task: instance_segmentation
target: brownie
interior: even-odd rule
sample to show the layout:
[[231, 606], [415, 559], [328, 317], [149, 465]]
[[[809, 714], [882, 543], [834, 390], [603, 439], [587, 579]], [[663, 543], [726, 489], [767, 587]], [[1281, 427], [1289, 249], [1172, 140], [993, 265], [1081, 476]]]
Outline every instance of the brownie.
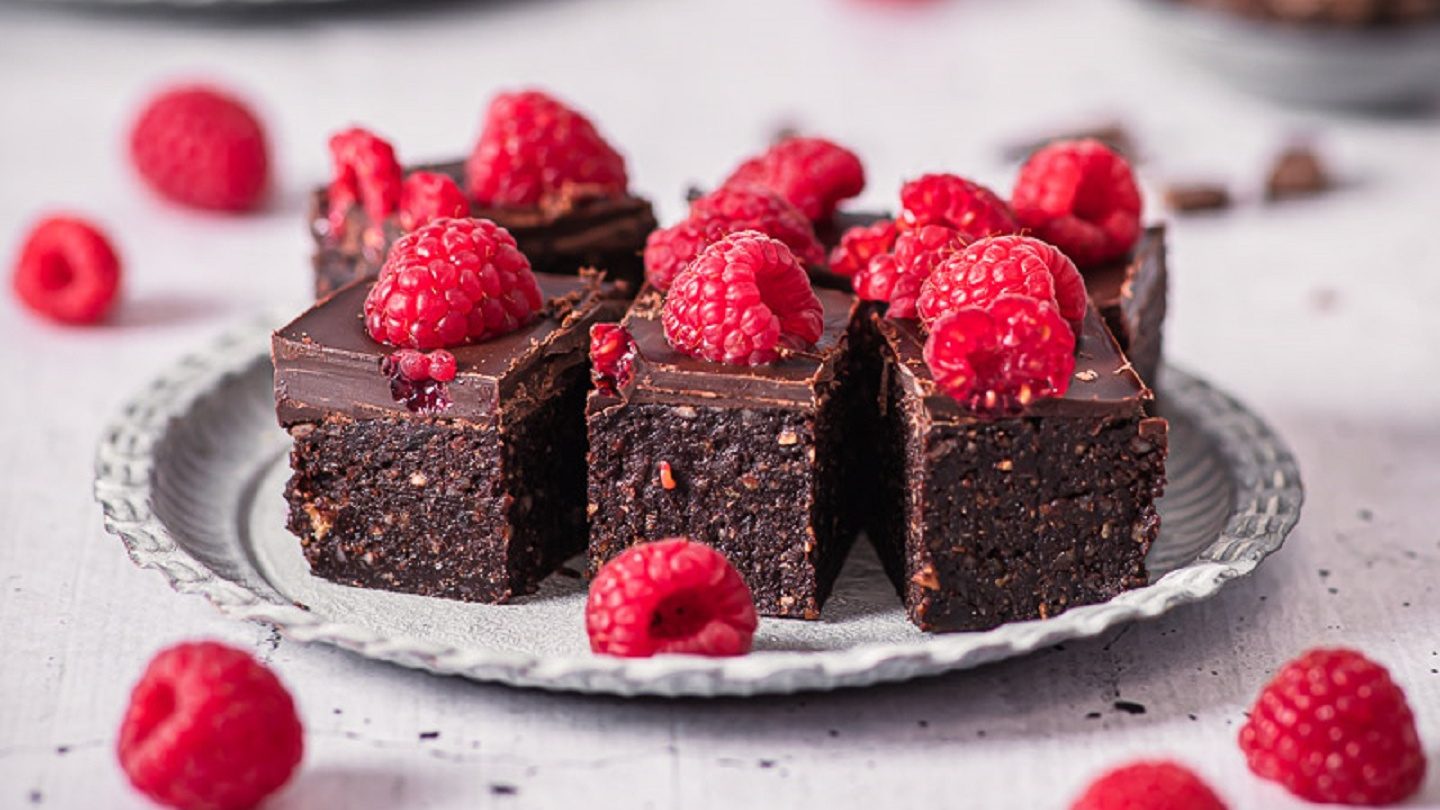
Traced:
[[711, 363], [678, 353], [667, 344], [660, 319], [661, 296], [647, 289], [622, 321], [635, 343], [631, 377], [617, 388], [596, 388], [588, 398], [590, 557], [592, 570], [636, 543], [680, 535], [713, 545], [728, 557], [747, 581], [761, 615], [817, 619], [856, 532], [857, 509], [849, 471], [856, 469], [856, 399], [850, 388], [852, 355], [850, 333], [857, 305], [852, 296], [829, 290], [816, 291], [824, 310], [824, 333], [813, 349], [792, 354], [772, 365], [751, 367]]
[[[491, 219], [509, 230], [537, 272], [575, 275], [581, 267], [602, 269], [612, 281], [627, 285], [632, 294], [644, 278], [642, 254], [647, 236], [657, 225], [649, 202], [635, 195], [617, 198], [563, 199], [546, 206], [531, 208], [500, 208], [472, 205], [470, 216]], [[340, 234], [331, 234], [328, 212], [328, 190], [323, 187], [312, 191], [309, 209], [310, 228], [316, 247], [313, 257], [316, 297], [322, 297], [350, 282], [377, 273], [391, 244], [402, 233], [397, 216], [388, 217], [376, 230], [362, 206], [353, 206], [347, 215], [346, 225]], [[419, 166], [406, 171], [423, 170], [447, 174], [464, 188], [463, 162]]]
[[978, 416], [937, 390], [922, 356], [924, 337], [919, 322], [872, 316], [867, 330], [878, 345], [881, 383], [879, 424], [873, 448], [878, 484], [866, 528], [887, 572], [902, 595], [910, 620], [926, 631], [985, 630], [1006, 622], [1053, 616], [1070, 607], [1103, 601], [1146, 582], [1145, 557], [1160, 528], [1155, 502], [1164, 489], [1168, 423], [1145, 413], [1151, 394], [1131, 368], [1092, 305], [1079, 335], [1075, 376], [1065, 397], [1037, 400], [1017, 415]]
[[494, 604], [532, 591], [547, 574], [585, 547], [584, 397], [588, 386], [588, 326], [618, 318], [624, 307], [597, 278], [536, 274], [548, 304], [526, 328], [484, 342], [450, 349], [458, 363], [453, 382], [412, 384], [388, 376], [381, 368], [393, 349], [369, 338], [360, 317], [369, 282], [348, 285], [273, 335], [277, 419], [293, 438], [292, 475], [284, 492], [289, 508], [288, 528], [298, 537], [313, 574], [342, 584]]
[[1157, 225], [1146, 229], [1132, 253], [1126, 259], [1099, 267], [1082, 270], [1090, 297], [1142, 380], [1149, 386], [1156, 386], [1162, 361], [1163, 327], [1167, 309], [1168, 277], [1164, 225]]

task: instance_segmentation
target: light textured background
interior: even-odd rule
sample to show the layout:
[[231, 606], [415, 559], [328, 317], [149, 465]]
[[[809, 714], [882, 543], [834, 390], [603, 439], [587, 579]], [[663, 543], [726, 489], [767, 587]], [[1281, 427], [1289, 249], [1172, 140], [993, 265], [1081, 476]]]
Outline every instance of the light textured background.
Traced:
[[[125, 303], [110, 326], [71, 331], [40, 324], [0, 294], [0, 806], [144, 808], [113, 763], [113, 735], [131, 682], [156, 648], [181, 639], [214, 636], [255, 650], [293, 686], [310, 732], [305, 769], [272, 808], [510, 807], [675, 808], [972, 806], [990, 808], [1060, 808], [1096, 770], [1135, 756], [1172, 755], [1195, 765], [1239, 809], [1302, 806], [1248, 776], [1233, 740], [1249, 701], [1274, 667], [1311, 644], [1354, 644], [1390, 666], [1417, 709], [1432, 758], [1440, 756], [1440, 359], [1434, 313], [1440, 305], [1440, 124], [1433, 118], [1330, 118], [1272, 108], [1153, 53], [1123, 5], [1103, 0], [962, 0], [895, 9], [847, 0], [552, 0], [258, 19], [49, 13], [33, 6], [0, 8], [0, 253], [12, 257], [25, 224], [56, 205], [90, 212], [111, 228], [127, 263]], [[405, 159], [438, 158], [467, 150], [490, 92], [519, 83], [543, 84], [582, 104], [630, 155], [635, 186], [657, 198], [667, 221], [687, 180], [713, 181], [779, 124], [796, 123], [850, 142], [865, 156], [873, 179], [865, 201], [888, 205], [901, 178], [932, 169], [955, 169], [1006, 188], [1013, 170], [998, 155], [1000, 145], [1050, 127], [1121, 115], [1144, 142], [1148, 181], [1189, 173], [1232, 179], [1244, 197], [1235, 213], [1176, 225], [1171, 357], [1239, 394], [1271, 419], [1299, 451], [1310, 494], [1303, 521], [1283, 553], [1211, 602], [1095, 640], [955, 677], [832, 695], [713, 703], [589, 699], [523, 692], [409, 673], [222, 620], [201, 600], [174, 595], [156, 574], [136, 571], [101, 526], [89, 492], [91, 453], [101, 424], [124, 397], [178, 354], [262, 305], [302, 300], [309, 280], [300, 207], [304, 187], [326, 176], [325, 134], [355, 120], [393, 137]], [[121, 158], [125, 121], [157, 81], [195, 74], [217, 76], [251, 94], [272, 128], [280, 187], [266, 215], [230, 220], [174, 211], [141, 192]], [[1268, 207], [1254, 200], [1263, 164], [1278, 144], [1297, 131], [1313, 134], [1348, 180], [1345, 190], [1315, 202]], [[1440, 807], [1440, 778], [1433, 776], [1416, 806]], [[1116, 699], [1144, 704], [1143, 716], [1116, 710]]]

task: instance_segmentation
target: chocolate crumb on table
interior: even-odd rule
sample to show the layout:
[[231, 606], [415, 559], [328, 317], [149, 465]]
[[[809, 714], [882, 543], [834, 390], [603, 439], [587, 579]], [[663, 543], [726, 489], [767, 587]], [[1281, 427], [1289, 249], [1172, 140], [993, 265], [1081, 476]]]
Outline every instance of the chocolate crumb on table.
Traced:
[[1182, 213], [1216, 211], [1231, 207], [1232, 200], [1228, 188], [1220, 183], [1204, 181], [1172, 183], [1165, 188], [1163, 194], [1166, 207], [1173, 211]]
[[1296, 145], [1287, 148], [1275, 159], [1268, 173], [1266, 184], [1266, 198], [1272, 200], [1281, 200], [1314, 195], [1330, 189], [1332, 185], [1329, 174], [1316, 152], [1310, 146]]

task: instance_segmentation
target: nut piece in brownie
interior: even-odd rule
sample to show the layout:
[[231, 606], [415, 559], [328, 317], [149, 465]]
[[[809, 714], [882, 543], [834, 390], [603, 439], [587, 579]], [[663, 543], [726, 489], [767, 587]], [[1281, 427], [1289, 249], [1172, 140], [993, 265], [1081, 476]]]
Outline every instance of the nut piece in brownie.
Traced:
[[1092, 305], [1077, 332], [1073, 376], [1064, 395], [1035, 398], [1017, 410], [996, 414], [977, 412], [942, 391], [925, 359], [926, 336], [919, 321], [890, 319], [871, 312], [868, 330], [879, 348], [881, 370], [881, 433], [877, 444], [880, 490], [867, 530], [915, 625], [930, 631], [984, 630], [1011, 621], [1048, 617], [1074, 606], [1103, 601], [1146, 582], [1145, 557], [1160, 528], [1155, 502], [1164, 490], [1167, 422], [1145, 414], [1151, 394], [1132, 369]]
[[[629, 193], [623, 158], [606, 143], [587, 119], [549, 96], [534, 92], [502, 93], [491, 102], [479, 143], [468, 160], [402, 169], [388, 144], [364, 130], [347, 130], [330, 141], [336, 176], [329, 186], [312, 191], [308, 218], [316, 246], [313, 262], [317, 298], [359, 278], [375, 275], [396, 237], [432, 216], [469, 216], [491, 220], [509, 229], [537, 272], [573, 274], [586, 267], [604, 270], [612, 281], [627, 286], [633, 296], [644, 276], [641, 256], [647, 235], [657, 226], [649, 201]], [[462, 210], [433, 211], [437, 195], [448, 206], [457, 197]]]
[[[825, 289], [811, 292], [798, 263], [778, 241], [744, 231], [712, 244], [677, 278], [664, 302], [658, 290], [646, 289], [617, 328], [598, 327], [591, 342], [597, 385], [588, 398], [590, 559], [592, 570], [636, 543], [684, 535], [719, 549], [744, 576], [761, 615], [817, 619], [854, 537], [856, 515], [849, 477], [855, 446], [850, 335], [855, 303], [851, 296]], [[705, 319], [719, 310], [694, 298], [727, 286], [708, 272], [725, 273], [726, 251], [737, 242], [764, 243], [771, 256], [783, 253], [790, 263], [786, 282], [762, 281], [759, 286], [783, 322], [780, 346], [774, 346], [773, 332], [741, 335], [726, 330], [748, 328], [749, 318], [709, 324]], [[732, 300], [753, 294], [754, 289], [732, 274], [727, 278]], [[800, 301], [801, 339], [789, 333]]]
[[597, 277], [537, 274], [539, 311], [510, 332], [429, 352], [377, 343], [360, 315], [374, 284], [362, 282], [341, 289], [274, 335], [275, 392], [279, 422], [293, 436], [292, 476], [286, 488], [290, 530], [298, 536], [313, 574], [342, 584], [478, 602], [501, 602], [531, 591], [564, 560], [585, 548], [584, 399], [588, 387], [587, 336], [590, 325], [618, 318], [624, 306]]

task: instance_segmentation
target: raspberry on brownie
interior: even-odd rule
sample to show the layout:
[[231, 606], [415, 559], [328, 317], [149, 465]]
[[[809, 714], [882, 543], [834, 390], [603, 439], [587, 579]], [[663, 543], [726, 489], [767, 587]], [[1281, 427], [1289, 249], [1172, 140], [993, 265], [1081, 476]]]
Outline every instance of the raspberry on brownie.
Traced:
[[[588, 398], [590, 559], [592, 571], [638, 543], [679, 535], [713, 546], [731, 560], [748, 585], [761, 615], [817, 619], [853, 538], [858, 516], [852, 474], [860, 465], [850, 330], [857, 309], [854, 297], [831, 290], [812, 291], [796, 259], [781, 242], [756, 233], [740, 233], [712, 245], [677, 278], [667, 300], [653, 287], [644, 291], [622, 321], [623, 335], [604, 328], [593, 335], [598, 381]], [[708, 293], [724, 287], [733, 293], [729, 300], [710, 300]]]
[[[456, 192], [464, 200], [460, 214], [493, 220], [508, 229], [537, 271], [574, 275], [583, 266], [605, 271], [611, 280], [628, 285], [632, 296], [643, 278], [642, 249], [656, 222], [649, 202], [629, 192], [624, 160], [584, 116], [542, 92], [528, 91], [496, 95], [488, 108], [480, 137], [469, 159], [401, 168], [387, 144], [359, 152], [363, 164], [343, 153], [344, 143], [331, 143], [336, 163], [335, 183], [312, 192], [309, 218], [316, 247], [313, 262], [317, 298], [353, 281], [376, 273], [397, 236], [435, 216], [455, 216]], [[389, 152], [394, 169], [370, 153]], [[377, 196], [389, 201], [379, 208], [366, 202]], [[352, 181], [357, 190], [347, 192], [346, 181]], [[411, 180], [424, 171], [428, 180]], [[449, 178], [447, 185], [434, 176]]]
[[298, 536], [313, 574], [344, 584], [479, 602], [501, 602], [531, 591], [566, 558], [583, 550], [585, 535], [585, 429], [583, 413], [588, 377], [585, 348], [590, 326], [618, 318], [623, 306], [612, 287], [592, 275], [533, 274], [504, 229], [474, 220], [438, 219], [399, 240], [378, 282], [351, 284], [318, 304], [273, 336], [277, 416], [292, 437], [289, 529]]

